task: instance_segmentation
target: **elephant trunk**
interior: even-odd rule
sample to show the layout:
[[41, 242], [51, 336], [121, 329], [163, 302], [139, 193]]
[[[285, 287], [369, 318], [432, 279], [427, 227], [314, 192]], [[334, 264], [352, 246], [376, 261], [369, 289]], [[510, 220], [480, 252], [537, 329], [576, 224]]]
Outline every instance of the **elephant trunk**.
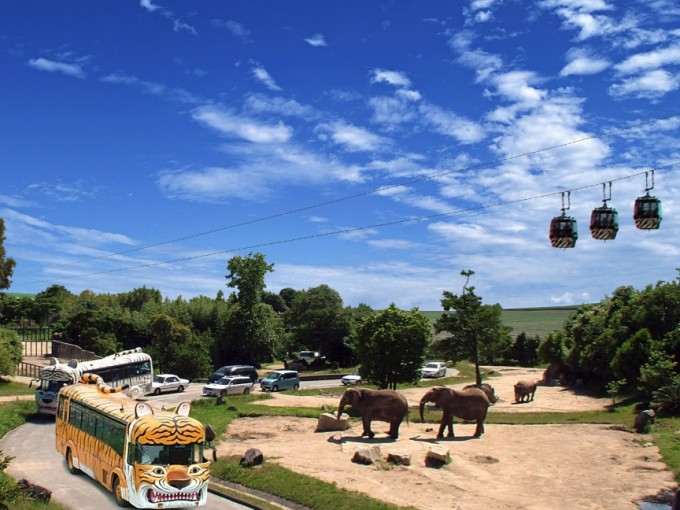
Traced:
[[425, 422], [424, 421], [424, 408], [426, 401], [427, 400], [423, 399], [420, 401], [419, 408], [419, 412], [421, 423]]
[[337, 412], [337, 417], [339, 420], [344, 410], [346, 403], [346, 402], [343, 396], [340, 402]]

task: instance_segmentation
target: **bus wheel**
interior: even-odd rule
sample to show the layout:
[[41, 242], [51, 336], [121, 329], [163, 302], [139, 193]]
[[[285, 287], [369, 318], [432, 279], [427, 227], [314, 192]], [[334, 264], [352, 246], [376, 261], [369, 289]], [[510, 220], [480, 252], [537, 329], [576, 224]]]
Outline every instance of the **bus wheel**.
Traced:
[[122, 490], [120, 485], [120, 481], [118, 477], [115, 477], [113, 483], [113, 492], [116, 502], [119, 507], [128, 507], [129, 503], [122, 497]]
[[81, 471], [77, 468], [75, 466], [73, 461], [73, 457], [71, 449], [67, 449], [66, 456], [66, 460], [69, 472], [72, 474], [79, 474]]

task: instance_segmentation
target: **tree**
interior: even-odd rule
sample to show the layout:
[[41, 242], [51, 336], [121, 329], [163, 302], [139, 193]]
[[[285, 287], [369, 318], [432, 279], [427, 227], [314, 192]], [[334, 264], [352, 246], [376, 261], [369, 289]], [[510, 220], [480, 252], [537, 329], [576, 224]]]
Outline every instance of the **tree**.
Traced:
[[353, 362], [354, 355], [350, 340], [351, 325], [349, 316], [344, 308], [342, 299], [337, 291], [324, 284], [307, 290], [298, 292], [295, 297], [291, 307], [285, 314], [286, 324], [296, 343], [298, 348], [318, 351], [330, 361], [335, 362], [341, 366], [347, 366]]
[[0, 376], [7, 375], [14, 375], [15, 373], [17, 364], [22, 360], [22, 345], [14, 331], [7, 330], [0, 328]]
[[151, 318], [148, 328], [148, 333], [151, 340], [150, 352], [154, 358], [157, 368], [162, 372], [174, 373], [192, 379], [203, 377], [211, 371], [211, 363], [207, 346], [200, 338], [195, 338], [188, 327], [182, 324], [172, 317], [161, 314]]
[[267, 264], [264, 255], [260, 253], [250, 254], [246, 257], [232, 257], [228, 263], [228, 286], [239, 289], [233, 302], [224, 316], [215, 339], [214, 352], [216, 364], [224, 363], [245, 362], [258, 366], [261, 361], [270, 360], [279, 349], [278, 344], [281, 333], [280, 320], [270, 306], [261, 302], [265, 287], [264, 276], [273, 270], [273, 264]]
[[460, 273], [466, 278], [463, 293], [459, 296], [445, 290], [441, 302], [445, 311], [435, 324], [436, 333], [445, 332], [450, 334], [439, 340], [435, 347], [437, 351], [443, 353], [454, 362], [465, 358], [475, 364], [476, 382], [478, 386], [482, 384], [480, 361], [483, 355], [489, 358], [489, 353], [498, 352], [505, 352], [511, 340], [508, 327], [503, 326], [501, 319], [502, 309], [499, 305], [482, 305], [482, 298], [474, 294], [474, 287], [468, 285], [469, 279], [475, 273], [471, 270], [465, 270]]
[[409, 313], [399, 309], [392, 303], [387, 309], [368, 316], [358, 327], [356, 339], [357, 349], [357, 358], [361, 366], [360, 371], [361, 375], [377, 384], [380, 389], [389, 388], [396, 389], [398, 383], [410, 383], [418, 380], [426, 348], [431, 338], [430, 324], [426, 316], [415, 308]]
[[11, 279], [16, 262], [13, 258], [6, 257], [6, 251], [4, 247], [5, 235], [5, 227], [4, 220], [0, 217], [0, 290], [7, 289], [11, 286]]

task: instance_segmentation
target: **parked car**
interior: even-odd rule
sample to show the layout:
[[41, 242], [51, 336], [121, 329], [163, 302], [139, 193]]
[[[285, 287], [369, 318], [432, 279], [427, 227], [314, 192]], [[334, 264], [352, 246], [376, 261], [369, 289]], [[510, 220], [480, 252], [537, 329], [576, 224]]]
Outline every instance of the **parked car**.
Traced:
[[290, 389], [298, 390], [300, 386], [300, 380], [298, 372], [293, 370], [277, 370], [268, 373], [260, 382], [261, 389], [264, 391], [276, 391]]
[[354, 372], [346, 375], [341, 378], [341, 380], [342, 384], [347, 386], [348, 385], [358, 385], [362, 383], [362, 379], [358, 372]]
[[182, 392], [189, 387], [190, 382], [188, 379], [184, 379], [174, 374], [160, 374], [153, 377], [151, 392], [155, 395], [159, 395], [163, 392], [169, 392], [171, 391]]
[[432, 378], [443, 377], [446, 375], [446, 364], [443, 362], [429, 362], [421, 369], [422, 377]]
[[298, 354], [298, 359], [306, 361], [309, 365], [313, 363], [320, 357], [320, 353], [315, 351], [300, 351]]
[[221, 396], [245, 394], [249, 394], [252, 390], [254, 386], [254, 382], [247, 376], [225, 376], [215, 382], [204, 385], [203, 390], [203, 395], [208, 396]]
[[240, 376], [248, 376], [253, 383], [257, 382], [259, 377], [255, 367], [248, 365], [227, 365], [229, 366], [224, 366], [218, 369], [208, 377], [208, 383], [213, 383], [225, 376], [239, 375]]

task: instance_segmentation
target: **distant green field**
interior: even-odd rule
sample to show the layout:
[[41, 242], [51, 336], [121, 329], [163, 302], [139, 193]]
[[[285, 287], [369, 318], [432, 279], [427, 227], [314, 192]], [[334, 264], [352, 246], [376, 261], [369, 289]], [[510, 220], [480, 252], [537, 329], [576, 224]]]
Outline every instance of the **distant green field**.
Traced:
[[[546, 337], [550, 332], [562, 329], [566, 320], [578, 309], [578, 306], [566, 306], [564, 307], [528, 308], [516, 309], [504, 309], [502, 313], [502, 320], [505, 325], [512, 328], [511, 336], [515, 337], [523, 332], [529, 337], [533, 337], [537, 335], [542, 339]], [[443, 311], [423, 311], [422, 313], [427, 316], [432, 324], [442, 315]]]

